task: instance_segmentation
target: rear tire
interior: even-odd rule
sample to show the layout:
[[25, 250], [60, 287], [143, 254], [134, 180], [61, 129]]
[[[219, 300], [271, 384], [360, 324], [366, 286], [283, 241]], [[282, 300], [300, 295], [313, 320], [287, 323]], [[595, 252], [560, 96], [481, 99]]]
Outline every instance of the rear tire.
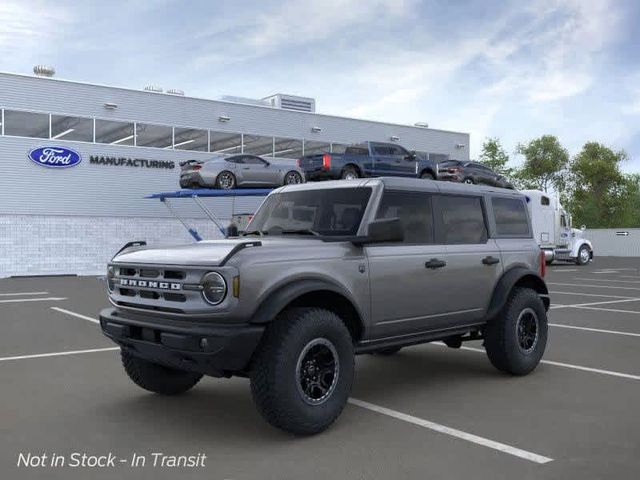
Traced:
[[489, 321], [484, 331], [486, 352], [493, 366], [502, 371], [514, 375], [526, 375], [537, 367], [546, 349], [548, 327], [546, 313], [543, 302], [533, 289], [515, 287], [511, 293], [502, 311], [494, 318]]
[[472, 178], [468, 177], [463, 179], [462, 183], [467, 184], [475, 184], [474, 180]]
[[298, 184], [303, 183], [303, 179], [300, 173], [296, 171], [288, 171], [284, 178], [284, 185]]
[[134, 383], [142, 388], [151, 392], [166, 395], [175, 395], [183, 393], [189, 390], [197, 384], [203, 376], [201, 374], [183, 371], [156, 364], [132, 355], [125, 350], [121, 349], [121, 355], [122, 363], [126, 373]]
[[232, 189], [236, 187], [236, 179], [233, 173], [225, 170], [221, 172], [217, 175], [215, 185], [217, 189], [227, 190]]
[[342, 170], [341, 177], [343, 179], [351, 180], [360, 178], [360, 176], [358, 170], [354, 167], [350, 165], [348, 165]]
[[423, 172], [420, 176], [421, 179], [431, 180], [435, 180], [435, 176], [430, 172]]
[[351, 390], [354, 371], [354, 351], [350, 333], [340, 318], [333, 312], [318, 308], [292, 308], [284, 311], [268, 326], [252, 363], [250, 378], [252, 395], [258, 410], [268, 423], [280, 429], [299, 435], [316, 434], [328, 428], [342, 412]]

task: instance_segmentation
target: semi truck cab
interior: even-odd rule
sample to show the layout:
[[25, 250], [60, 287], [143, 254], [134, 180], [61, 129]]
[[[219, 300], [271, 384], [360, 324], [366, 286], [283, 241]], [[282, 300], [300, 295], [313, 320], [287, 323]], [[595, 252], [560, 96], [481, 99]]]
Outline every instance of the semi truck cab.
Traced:
[[590, 241], [584, 237], [586, 227], [582, 225], [581, 229], [573, 228], [571, 215], [564, 209], [557, 198], [545, 192], [537, 190], [524, 190], [526, 198], [535, 238], [540, 247], [544, 251], [546, 263], [550, 264], [554, 261], [565, 261], [574, 262], [579, 265], [585, 265], [593, 260], [593, 247]]

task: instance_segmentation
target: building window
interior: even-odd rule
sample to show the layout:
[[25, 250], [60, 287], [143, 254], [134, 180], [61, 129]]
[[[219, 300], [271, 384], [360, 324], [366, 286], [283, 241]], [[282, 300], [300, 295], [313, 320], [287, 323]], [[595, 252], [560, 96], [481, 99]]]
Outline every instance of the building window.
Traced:
[[93, 120], [89, 118], [85, 118], [57, 115], [51, 115], [51, 139], [57, 139], [88, 142], [93, 142]]
[[264, 156], [273, 156], [273, 137], [260, 136], [254, 135], [248, 135], [244, 134], [244, 153], [255, 155]]
[[242, 135], [240, 134], [225, 132], [221, 132], [209, 131], [210, 139], [210, 153], [233, 154], [242, 153]]
[[205, 130], [182, 128], [174, 128], [174, 149], [181, 150], [189, 150], [207, 152], [208, 150], [208, 132]]
[[100, 143], [118, 145], [123, 145], [134, 146], [134, 123], [96, 119], [95, 124], [95, 142]]
[[4, 112], [4, 135], [39, 138], [49, 138], [49, 115], [40, 113], [6, 110]]
[[136, 123], [136, 146], [144, 147], [165, 148], [172, 148], [173, 142], [173, 131], [172, 127], [157, 125], [138, 123]]
[[302, 157], [303, 144], [302, 140], [295, 139], [279, 138], [274, 138], [275, 148], [273, 155], [274, 157], [285, 158], [297, 159]]
[[312, 155], [326, 153], [330, 152], [331, 147], [330, 143], [324, 142], [313, 141], [309, 141], [305, 140], [304, 143], [304, 155]]

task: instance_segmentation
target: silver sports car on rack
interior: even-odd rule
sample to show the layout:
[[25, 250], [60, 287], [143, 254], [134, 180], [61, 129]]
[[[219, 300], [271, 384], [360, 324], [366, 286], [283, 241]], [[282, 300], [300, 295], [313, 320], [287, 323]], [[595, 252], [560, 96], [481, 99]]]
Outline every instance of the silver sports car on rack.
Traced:
[[231, 189], [239, 187], [278, 187], [283, 185], [304, 183], [305, 179], [304, 173], [298, 166], [294, 159], [264, 158], [258, 156], [246, 154], [239, 154], [230, 156], [216, 156], [207, 161], [191, 160], [180, 163], [181, 168], [180, 183], [180, 188], [208, 188]]

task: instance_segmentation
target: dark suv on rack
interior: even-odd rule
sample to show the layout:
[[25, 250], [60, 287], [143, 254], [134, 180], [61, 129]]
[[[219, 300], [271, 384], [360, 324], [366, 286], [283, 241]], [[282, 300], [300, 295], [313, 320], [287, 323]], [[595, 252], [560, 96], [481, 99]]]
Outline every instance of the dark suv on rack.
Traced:
[[328, 427], [340, 414], [350, 394], [355, 368], [354, 355], [364, 353], [393, 354], [407, 346], [440, 340], [453, 349], [470, 340], [482, 340], [490, 361], [498, 369], [512, 375], [526, 375], [538, 365], [547, 343], [548, 290], [543, 279], [545, 264], [532, 232], [524, 195], [510, 190], [413, 179], [379, 178], [292, 185], [274, 190], [261, 205], [242, 237], [169, 247], [127, 246], [109, 262], [107, 278], [111, 307], [99, 313], [102, 331], [120, 346], [125, 371], [134, 383], [151, 392], [173, 395], [193, 388], [203, 376], [249, 376], [255, 405], [266, 420], [281, 429], [300, 434], [316, 433]]
[[504, 176], [493, 171], [486, 166], [480, 163], [471, 161], [448, 160], [439, 163], [439, 172], [438, 179], [468, 184], [483, 184], [503, 188], [514, 189], [513, 184]]

